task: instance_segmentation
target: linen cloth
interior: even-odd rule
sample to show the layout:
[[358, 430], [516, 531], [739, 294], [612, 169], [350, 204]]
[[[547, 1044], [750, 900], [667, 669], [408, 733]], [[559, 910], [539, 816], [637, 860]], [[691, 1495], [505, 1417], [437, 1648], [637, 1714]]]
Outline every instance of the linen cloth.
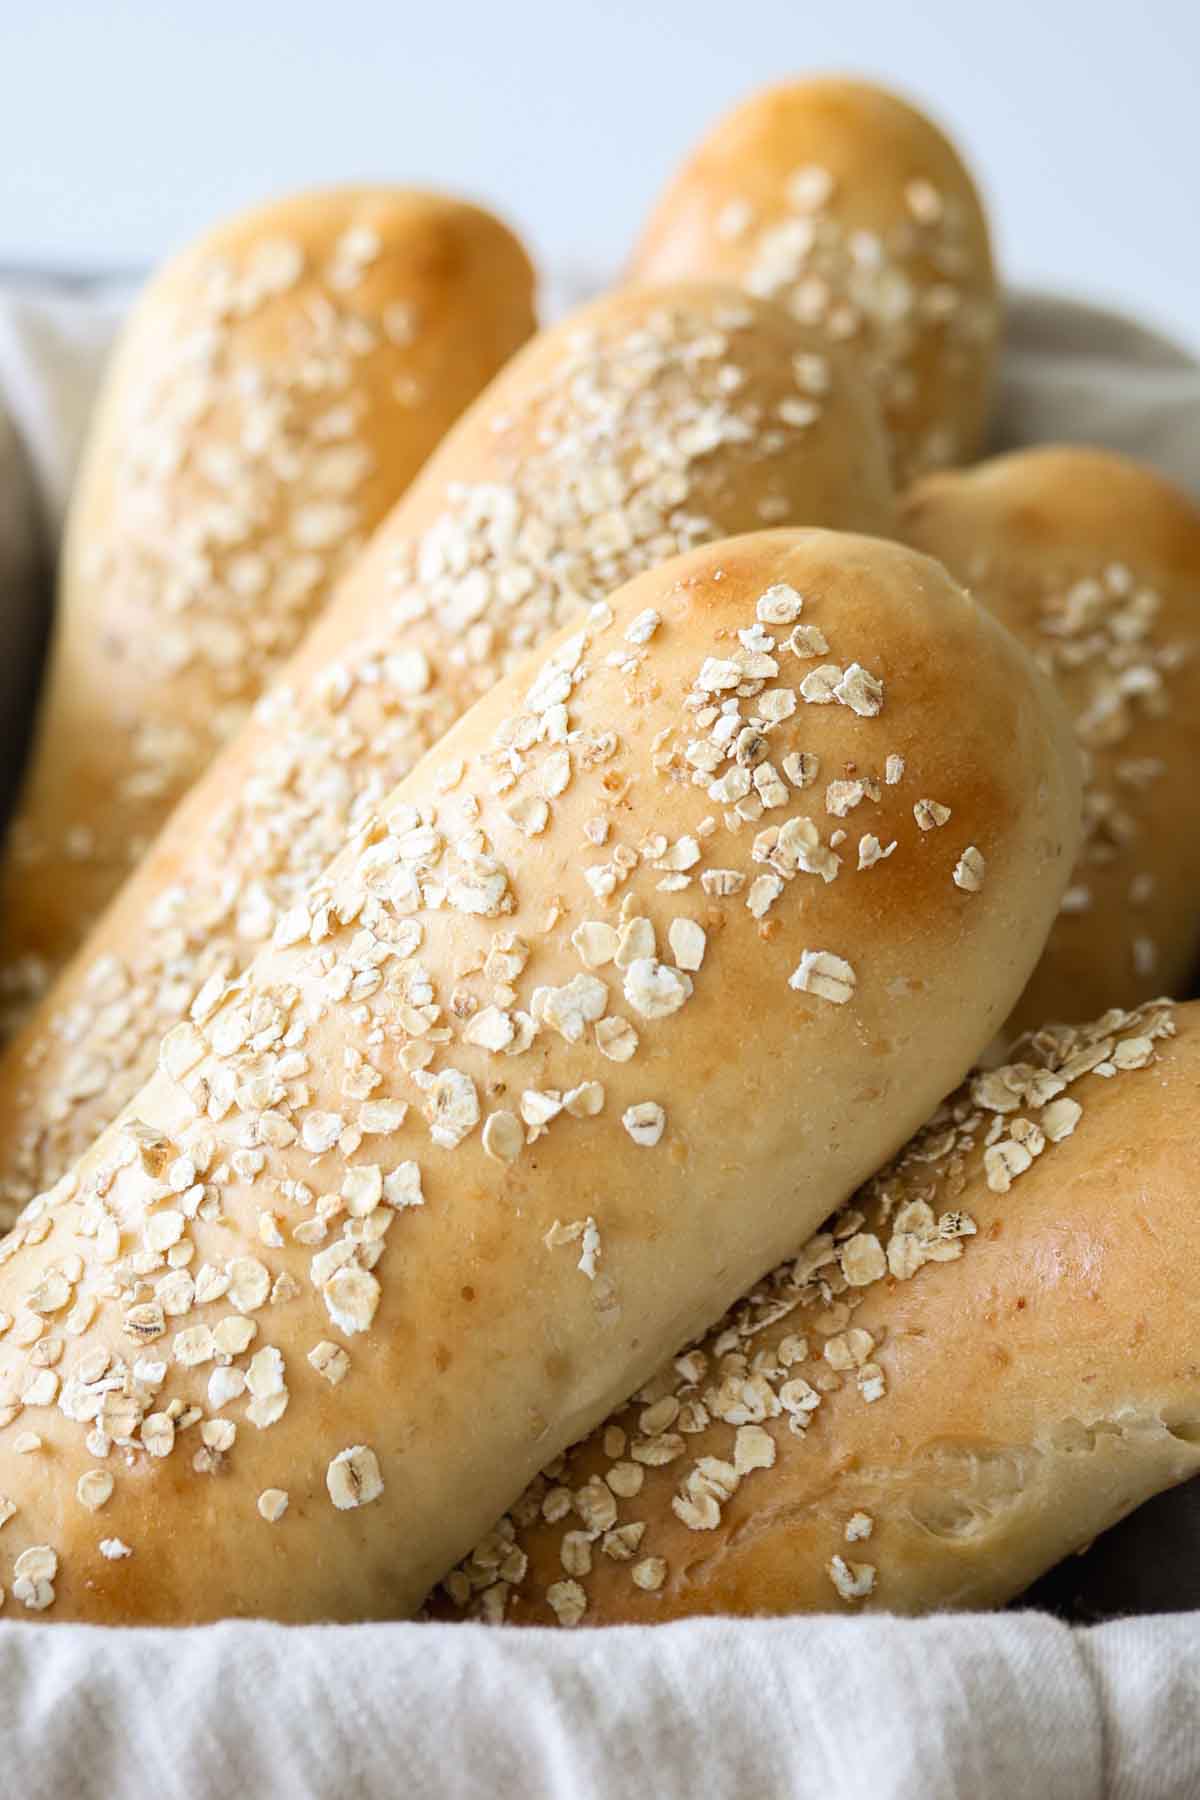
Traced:
[[[0, 1792], [27, 1800], [213, 1800], [404, 1795], [500, 1800], [613, 1800], [617, 1797], [836, 1800], [1170, 1800], [1200, 1794], [1200, 1613], [1132, 1618], [1084, 1629], [1032, 1611], [908, 1621], [874, 1617], [690, 1622], [661, 1627], [544, 1632], [411, 1624], [293, 1628], [244, 1621], [182, 1631], [116, 1630], [0, 1621]], [[49, 607], [47, 579], [100, 366], [125, 300], [124, 292], [44, 293], [0, 293], [0, 804], [7, 798], [19, 764]], [[1200, 493], [1200, 366], [1187, 352], [1121, 316], [1050, 296], [1013, 298], [993, 449], [1053, 440], [1095, 441], [1136, 454]]]

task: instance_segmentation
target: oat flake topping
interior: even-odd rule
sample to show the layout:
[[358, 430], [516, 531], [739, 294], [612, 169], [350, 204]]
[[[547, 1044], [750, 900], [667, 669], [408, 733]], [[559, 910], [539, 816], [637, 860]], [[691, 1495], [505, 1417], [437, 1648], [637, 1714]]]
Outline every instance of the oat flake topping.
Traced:
[[[735, 1306], [707, 1336], [681, 1353], [604, 1425], [542, 1472], [511, 1511], [442, 1584], [449, 1610], [500, 1623], [517, 1599], [526, 1618], [543, 1598], [532, 1577], [527, 1546], [550, 1530], [570, 1542], [571, 1580], [551, 1582], [543, 1599], [558, 1623], [576, 1624], [588, 1617], [588, 1583], [602, 1565], [625, 1570], [633, 1587], [652, 1594], [671, 1586], [671, 1559], [654, 1547], [664, 1510], [696, 1534], [713, 1533], [745, 1480], [761, 1498], [782, 1441], [818, 1431], [826, 1406], [887, 1404], [887, 1344], [853, 1322], [864, 1293], [879, 1282], [913, 1280], [924, 1266], [962, 1259], [977, 1225], [959, 1203], [978, 1169], [992, 1190], [1002, 1192], [1078, 1127], [1086, 1109], [1086, 1076], [1117, 1077], [1154, 1066], [1158, 1045], [1175, 1034], [1171, 1003], [1160, 999], [1130, 1013], [1113, 1010], [1087, 1027], [1053, 1026], [1015, 1044], [1013, 1062], [972, 1075], [886, 1168], [868, 1182], [802, 1249]], [[873, 1562], [851, 1561], [844, 1547], [876, 1537], [878, 1518], [860, 1509], [831, 1531], [824, 1570], [837, 1597], [849, 1607], [887, 1593], [886, 1533]], [[666, 1472], [651, 1492], [646, 1483], [656, 1469]], [[609, 1498], [598, 1512], [593, 1497], [598, 1490]]]
[[[668, 306], [607, 333], [581, 325], [519, 417], [496, 416], [497, 479], [448, 484], [441, 509], [420, 536], [394, 545], [386, 595], [336, 658], [266, 695], [256, 706], [246, 770], [196, 840], [181, 845], [176, 877], [148, 909], [125, 953], [98, 957], [31, 1057], [30, 1079], [41, 1084], [7, 1164], [1, 1199], [10, 1209], [52, 1186], [153, 1070], [156, 1057], [178, 1079], [204, 1055], [206, 1034], [224, 1055], [261, 1041], [261, 1031], [242, 1010], [224, 1005], [261, 946], [322, 945], [355, 917], [352, 897], [310, 890], [343, 843], [370, 828], [381, 799], [466, 707], [550, 633], [643, 569], [721, 534], [704, 507], [710, 461], [717, 455], [755, 465], [765, 522], [788, 505], [778, 457], [814, 426], [765, 422], [743, 365], [755, 319], [750, 307], [731, 303], [714, 315]], [[420, 907], [435, 890], [457, 910], [500, 919], [513, 899], [494, 857], [474, 843], [465, 817], [454, 847], [426, 820], [413, 816], [370, 847], [372, 888], [389, 910], [386, 935], [365, 922], [352, 952], [329, 977], [329, 994], [366, 1004], [384, 982], [403, 985], [415, 1069], [445, 1025], [420, 971]], [[740, 725], [740, 744], [696, 720], [716, 766], [731, 758], [728, 797], [713, 808], [758, 817], [816, 777], [807, 753], [776, 768], [765, 754], [765, 735], [798, 707], [795, 681], [777, 676], [801, 651], [783, 644], [804, 603], [800, 595], [773, 588], [747, 623], [746, 642], [710, 658], [715, 710]], [[523, 837], [542, 835], [566, 785], [612, 750], [602, 738], [572, 747], [562, 709], [574, 675], [562, 668], [531, 696], [527, 715], [512, 720], [487, 777]], [[379, 1130], [378, 1109], [412, 1102], [374, 1093], [370, 1066], [346, 1073], [345, 1104], [324, 1114], [268, 1122], [267, 1135], [299, 1130], [314, 1154], [350, 1133]], [[631, 981], [655, 1016], [684, 997], [704, 948], [691, 930], [677, 959]], [[598, 902], [609, 901], [629, 878], [631, 847], [605, 840], [601, 813], [585, 874]], [[438, 1073], [422, 1104], [450, 1140], [475, 1127], [470, 1095]], [[295, 556], [264, 579], [318, 581], [345, 546], [317, 532], [315, 515]], [[633, 679], [668, 629], [655, 608], [644, 610], [611, 650]], [[618, 1059], [636, 1042], [636, 1020], [589, 1014], [590, 1000], [567, 1009], [568, 1029], [594, 1033]], [[664, 844], [656, 863], [659, 887], [684, 893], [702, 874], [699, 843]], [[870, 709], [879, 695], [866, 665], [836, 666], [830, 702]], [[475, 1029], [524, 1048], [531, 1009], [497, 1006]], [[335, 395], [323, 459], [348, 458], [351, 424]], [[447, 803], [464, 793], [464, 769], [446, 764], [438, 782]], [[807, 364], [793, 372], [819, 413], [825, 384]], [[239, 621], [258, 615], [254, 592], [230, 598]], [[337, 351], [341, 299], [320, 327]], [[164, 745], [148, 746], [147, 767], [169, 767]], [[53, 1086], [37, 1071], [47, 1049], [53, 1056]], [[588, 945], [584, 969], [599, 968], [600, 942]], [[536, 781], [520, 780], [531, 751], [539, 767]], [[271, 281], [294, 279], [283, 256]], [[335, 505], [352, 506], [352, 487], [343, 486]]]
[[[401, 412], [422, 399], [404, 366], [423, 326], [414, 309], [396, 301], [385, 316], [365, 306], [355, 290], [382, 247], [373, 235], [348, 231], [325, 269], [315, 268], [300, 246], [284, 238], [261, 239], [241, 254], [213, 255], [190, 276], [192, 291], [168, 341], [162, 333], [141, 379], [125, 381], [124, 414], [112, 436], [107, 514], [78, 570], [97, 619], [126, 622], [124, 647], [150, 697], [185, 674], [194, 701], [169, 717], [153, 703], [120, 744], [121, 770], [103, 826], [82, 815], [64, 824], [57, 842], [44, 841], [29, 819], [17, 819], [8, 852], [20, 867], [56, 855], [76, 864], [137, 861], [168, 808], [244, 721], [250, 704], [301, 637], [360, 550], [379, 510], [367, 505], [380, 393]], [[30, 958], [4, 971], [4, 983], [16, 1011], [39, 992], [52, 972]], [[288, 306], [285, 355], [264, 355], [254, 347], [254, 335], [278, 331], [281, 305]], [[270, 928], [266, 893], [251, 891], [241, 901], [244, 913]], [[301, 306], [292, 292], [304, 278], [313, 285]], [[406, 332], [397, 337], [398, 308], [407, 315]]]

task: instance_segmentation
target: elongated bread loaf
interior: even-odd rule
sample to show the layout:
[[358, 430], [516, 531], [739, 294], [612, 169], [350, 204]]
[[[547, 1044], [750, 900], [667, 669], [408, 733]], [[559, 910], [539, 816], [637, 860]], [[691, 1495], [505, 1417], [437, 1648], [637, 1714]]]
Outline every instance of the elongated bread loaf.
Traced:
[[534, 328], [532, 270], [520, 243], [490, 214], [445, 196], [401, 189], [348, 188], [295, 196], [228, 220], [174, 259], [150, 285], [125, 330], [92, 428], [68, 523], [52, 657], [29, 776], [10, 845], [0, 905], [0, 946], [14, 1013], [61, 967], [147, 846], [173, 805], [240, 723], [267, 680], [293, 648], [367, 538], [453, 421]]
[[152, 1072], [158, 1041], [213, 979], [232, 979], [358, 824], [470, 702], [535, 645], [639, 570], [702, 541], [780, 521], [891, 532], [894, 517], [878, 410], [854, 366], [776, 308], [719, 286], [616, 293], [539, 337], [474, 407], [387, 521], [256, 718], [193, 791], [96, 931], [0, 1065], [0, 1185], [7, 1211], [54, 1182]]
[[436, 1617], [477, 1616], [528, 1623], [642, 1623], [697, 1614], [879, 1609], [907, 1613], [1002, 1604], [1157, 1491], [1200, 1471], [1200, 1293], [1194, 1268], [1198, 1202], [1192, 1173], [1200, 1083], [1200, 1007], [1156, 1002], [1133, 1014], [1111, 1011], [1091, 1027], [1047, 1029], [1020, 1043], [1019, 1061], [968, 1081], [839, 1216], [585, 1442], [553, 1464], [432, 1601]]
[[1091, 448], [1057, 447], [1013, 453], [961, 473], [929, 477], [903, 501], [901, 530], [908, 542], [938, 558], [1036, 654], [1066, 700], [1086, 762], [1085, 846], [1046, 950], [1008, 1029], [1014, 1034], [1050, 1019], [1080, 1020], [1112, 1005], [1133, 1006], [1160, 992], [1186, 991], [1200, 945], [1200, 508], [1155, 472], [1123, 457]]
[[633, 279], [655, 281], [700, 275], [736, 280], [753, 293], [778, 298], [800, 319], [855, 350], [877, 388], [889, 427], [898, 485], [932, 468], [969, 460], [981, 442], [989, 407], [998, 338], [998, 292], [985, 216], [977, 190], [955, 149], [928, 119], [890, 92], [859, 82], [817, 78], [769, 88], [754, 95], [714, 126], [679, 170], [650, 217], [630, 268]]
[[[291, 906], [243, 981], [213, 988], [163, 1042], [159, 1070], [120, 1119], [0, 1246], [0, 1305], [15, 1321], [0, 1341], [0, 1467], [12, 1510], [2, 1541], [17, 1602], [74, 1619], [363, 1618], [410, 1611], [542, 1468], [702, 1330], [906, 1139], [990, 1035], [1029, 975], [1077, 847], [1078, 761], [1060, 702], [1018, 645], [931, 561], [895, 544], [816, 530], [733, 538], [655, 567], [489, 693], [359, 825], [323, 877]], [[951, 809], [946, 829], [924, 829], [928, 795]]]

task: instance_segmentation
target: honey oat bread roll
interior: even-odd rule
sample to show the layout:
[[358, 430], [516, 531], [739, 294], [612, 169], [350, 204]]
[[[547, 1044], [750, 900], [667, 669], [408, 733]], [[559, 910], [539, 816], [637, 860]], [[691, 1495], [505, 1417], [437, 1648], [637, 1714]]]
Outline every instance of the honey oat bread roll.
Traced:
[[903, 502], [901, 532], [910, 543], [938, 558], [1033, 651], [1056, 683], [1072, 714], [1086, 766], [1084, 847], [1049, 943], [1009, 1028], [1014, 1033], [1050, 1019], [1087, 1019], [1109, 1005], [1134, 1006], [1161, 991], [1185, 991], [1200, 947], [1200, 574], [1200, 508], [1157, 473], [1131, 460], [1095, 448], [1053, 447], [1005, 455], [963, 473], [934, 476], [917, 485]]
[[[467, 706], [531, 648], [638, 571], [700, 542], [782, 521], [893, 533], [894, 513], [878, 412], [855, 366], [770, 304], [710, 284], [613, 294], [539, 337], [480, 400], [387, 521], [252, 724], [197, 787], [0, 1067], [0, 1196], [6, 1212], [54, 1182], [153, 1071], [159, 1037], [179, 1020], [210, 979], [234, 977], [361, 820]], [[823, 371], [819, 402], [804, 397], [816, 367]]]
[[[321, 879], [289, 909], [243, 981], [213, 987], [163, 1042], [158, 1073], [52, 1194], [34, 1202], [0, 1250], [0, 1306], [14, 1321], [0, 1341], [0, 1467], [11, 1512], [0, 1544], [17, 1604], [76, 1619], [183, 1621], [232, 1613], [286, 1620], [407, 1614], [537, 1473], [713, 1320], [906, 1138], [987, 1039], [1027, 977], [1074, 855], [1079, 783], [1068, 721], [1023, 650], [935, 564], [896, 544], [814, 530], [751, 535], [691, 552], [638, 577], [487, 696], [367, 815]], [[954, 827], [930, 833], [920, 821], [928, 794], [951, 807]]]
[[486, 211], [434, 193], [369, 186], [303, 194], [234, 217], [191, 245], [151, 283], [122, 335], [89, 438], [68, 521], [52, 656], [29, 775], [8, 853], [0, 910], [0, 945], [15, 1011], [63, 964], [155, 834], [174, 803], [201, 772], [327, 600], [332, 587], [449, 426], [534, 328], [532, 268], [518, 241]]
[[1200, 1471], [1200, 1294], [1194, 1258], [1199, 1207], [1193, 1173], [1200, 1092], [1200, 1007], [1155, 1002], [1132, 1014], [1112, 1011], [1089, 1027], [1050, 1027], [1020, 1042], [1017, 1062], [970, 1079], [841, 1214], [590, 1437], [544, 1473], [431, 1601], [433, 1615], [534, 1623], [649, 1623], [697, 1614], [880, 1610], [907, 1613], [1001, 1605], [1153, 1494]]
[[655, 281], [700, 275], [736, 280], [753, 293], [778, 299], [802, 320], [857, 352], [880, 397], [890, 432], [897, 478], [901, 487], [921, 472], [968, 460], [980, 445], [989, 410], [999, 330], [998, 289], [984, 212], [978, 192], [954, 147], [926, 117], [886, 90], [846, 80], [818, 79], [783, 84], [755, 94], [714, 126], [674, 177], [651, 216], [630, 267], [633, 279]]

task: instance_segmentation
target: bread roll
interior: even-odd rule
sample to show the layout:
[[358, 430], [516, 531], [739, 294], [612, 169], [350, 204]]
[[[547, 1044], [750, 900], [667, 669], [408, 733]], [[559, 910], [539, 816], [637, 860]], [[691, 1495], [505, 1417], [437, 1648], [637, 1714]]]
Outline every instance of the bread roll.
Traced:
[[880, 395], [891, 437], [898, 485], [927, 470], [968, 460], [979, 449], [989, 410], [998, 336], [998, 292], [985, 216], [977, 190], [954, 148], [928, 119], [885, 89], [843, 80], [819, 79], [781, 85], [757, 93], [714, 126], [679, 170], [653, 212], [632, 261], [633, 279], [656, 281], [701, 275], [737, 280], [751, 292], [779, 299], [800, 319], [855, 349]]
[[245, 213], [210, 232], [166, 266], [148, 288], [122, 336], [92, 428], [67, 525], [54, 644], [30, 771], [10, 845], [0, 904], [0, 949], [15, 1013], [68, 958], [182, 794], [204, 768], [327, 600], [332, 587], [449, 426], [534, 327], [532, 270], [520, 243], [489, 213], [440, 195], [378, 187], [303, 194]]
[[961, 473], [929, 477], [904, 498], [901, 529], [908, 542], [938, 558], [1031, 649], [1053, 677], [1071, 712], [1086, 761], [1084, 848], [1047, 947], [1009, 1028], [1010, 1035], [1050, 1019], [1089, 1019], [1109, 1005], [1134, 1006], [1160, 992], [1185, 991], [1200, 947], [1200, 565], [1200, 508], [1155, 472], [1123, 457], [1090, 448], [1056, 447], [1012, 453]]
[[821, 353], [819, 339], [769, 304], [711, 285], [611, 295], [536, 340], [479, 402], [386, 523], [257, 717], [185, 803], [79, 956], [0, 1065], [0, 1181], [7, 1210], [55, 1181], [152, 1072], [158, 1041], [213, 976], [231, 980], [361, 820], [480, 692], [556, 628], [642, 568], [700, 542], [779, 520], [891, 532], [894, 516], [878, 413], [857, 372], [838, 355], [820, 358], [829, 384], [816, 413], [795, 413], [798, 379]]
[[1157, 1491], [1200, 1471], [1200, 1384], [1195, 1351], [1200, 1309], [1195, 1257], [1198, 1210], [1192, 1171], [1200, 1092], [1200, 1007], [1156, 1002], [1133, 1014], [1112, 1011], [1090, 1027], [1051, 1027], [1021, 1042], [1018, 1062], [967, 1082], [841, 1214], [605, 1425], [548, 1470], [433, 1599], [435, 1617], [476, 1616], [526, 1623], [646, 1623], [696, 1614], [882, 1610], [904, 1613], [1000, 1605]]
[[[989, 1036], [1028, 976], [1077, 846], [1078, 773], [1066, 715], [1021, 649], [932, 562], [892, 543], [816, 531], [779, 531], [698, 549], [639, 576], [536, 662], [501, 681], [357, 827], [340, 856], [288, 912], [242, 982], [213, 989], [163, 1042], [159, 1071], [51, 1196], [35, 1201], [0, 1250], [0, 1305], [15, 1321], [0, 1343], [4, 1475], [14, 1599], [35, 1612], [90, 1621], [363, 1618], [408, 1613], [537, 1473], [716, 1317], [905, 1139]], [[930, 794], [951, 810], [940, 831], [919, 822]]]

